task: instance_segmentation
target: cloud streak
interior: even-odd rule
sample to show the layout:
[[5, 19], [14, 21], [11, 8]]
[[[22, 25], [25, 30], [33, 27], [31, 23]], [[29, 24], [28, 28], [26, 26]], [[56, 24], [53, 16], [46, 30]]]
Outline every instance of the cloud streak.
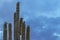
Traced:
[[[26, 14], [28, 13], [30, 15], [34, 14], [35, 16], [37, 15], [37, 16], [47, 16], [47, 17], [60, 17], [59, 15], [60, 15], [59, 13], [60, 13], [59, 9], [60, 10], [60, 0], [33, 0], [33, 1], [32, 0], [26, 0], [21, 2], [23, 8], [21, 9], [23, 13], [25, 10]], [[35, 14], [36, 14], [36, 15]]]

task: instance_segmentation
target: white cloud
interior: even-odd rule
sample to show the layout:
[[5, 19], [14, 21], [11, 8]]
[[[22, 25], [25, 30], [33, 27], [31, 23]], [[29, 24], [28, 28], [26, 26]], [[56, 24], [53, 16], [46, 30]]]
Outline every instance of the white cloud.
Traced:
[[4, 36], [3, 35], [3, 31], [0, 31], [0, 37]]
[[54, 36], [58, 37], [57, 40], [60, 40], [60, 34], [58, 33], [53, 33], [53, 37]]
[[0, 34], [4, 32], [0, 31]]
[[58, 33], [53, 33], [53, 35], [59, 37], [60, 39], [60, 34]]
[[3, 38], [3, 31], [0, 31], [0, 39], [2, 40]]

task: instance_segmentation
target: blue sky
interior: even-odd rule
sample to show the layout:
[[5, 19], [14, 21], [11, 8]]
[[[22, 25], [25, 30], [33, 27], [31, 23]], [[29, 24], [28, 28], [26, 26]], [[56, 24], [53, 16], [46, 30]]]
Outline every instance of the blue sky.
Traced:
[[[20, 1], [20, 12], [21, 13], [20, 16], [24, 18], [25, 21], [25, 20], [27, 25], [30, 25], [30, 28], [31, 28], [30, 38], [31, 40], [60, 40], [60, 0], [18, 0], [16, 1], [16, 0], [0, 0], [0, 40], [2, 40], [3, 34], [2, 33], [3, 33], [3, 23], [4, 23], [4, 21], [7, 21], [9, 23], [11, 22], [13, 24], [13, 15], [16, 9], [16, 3], [19, 1]], [[12, 27], [13, 28], [13, 27]], [[13, 29], [14, 30], [14, 29]], [[14, 33], [14, 32], [13, 33]]]

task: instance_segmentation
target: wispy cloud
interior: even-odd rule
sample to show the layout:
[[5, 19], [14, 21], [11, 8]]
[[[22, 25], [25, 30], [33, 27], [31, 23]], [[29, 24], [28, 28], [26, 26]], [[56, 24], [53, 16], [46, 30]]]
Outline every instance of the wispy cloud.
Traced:
[[14, 1], [12, 0], [0, 0], [0, 8], [4, 6], [3, 5], [6, 3], [10, 3]]
[[[24, 0], [26, 1], [23, 0], [21, 3], [23, 8], [21, 8], [22, 13], [23, 12], [26, 12], [26, 15], [28, 13], [30, 15], [35, 16], [40, 16], [43, 15], [41, 16], [54, 17], [60, 17], [60, 0], [32, 0], [34, 1], [30, 0]], [[34, 15], [32, 15], [32, 14], [33, 14]], [[37, 15], [35, 15], [35, 14], [36, 14]]]

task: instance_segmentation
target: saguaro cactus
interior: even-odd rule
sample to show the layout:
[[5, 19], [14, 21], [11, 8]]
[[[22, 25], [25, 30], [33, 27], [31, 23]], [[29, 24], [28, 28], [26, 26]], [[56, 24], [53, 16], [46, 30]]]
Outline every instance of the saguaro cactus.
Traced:
[[[29, 37], [30, 35], [29, 34], [30, 33], [30, 30], [29, 27], [27, 27], [27, 30], [26, 29], [25, 21], [23, 21], [23, 18], [20, 18], [20, 21], [19, 21], [19, 2], [17, 3], [17, 5], [16, 5], [16, 12], [14, 13], [14, 40], [20, 40], [20, 34], [23, 37], [21, 38], [22, 40], [25, 40], [26, 39], [26, 40], [29, 40]], [[26, 31], [27, 31], [27, 32]], [[26, 32], [26, 33], [25, 33]]]
[[24, 20], [22, 27], [22, 40], [25, 40], [25, 29], [26, 25], [25, 27], [25, 22]]
[[9, 40], [12, 40], [12, 27], [11, 23], [8, 24], [9, 36]]
[[4, 25], [3, 36], [3, 40], [7, 40], [7, 22], [5, 22]]
[[26, 35], [26, 40], [30, 40], [30, 28], [31, 27], [27, 26]]
[[[14, 40], [20, 40], [20, 34], [22, 36], [21, 39], [24, 40], [30, 40], [30, 36], [29, 38], [30, 34], [30, 27], [28, 26], [26, 31], [26, 25], [24, 20], [22, 19], [24, 18], [20, 18], [19, 20], [19, 10], [20, 12], [19, 8], [20, 6], [19, 1], [16, 5], [16, 12], [14, 14]], [[5, 21], [4, 26], [4, 30], [3, 33], [4, 31], [3, 36], [3, 40], [7, 40], [7, 23]], [[12, 40], [12, 24], [10, 23], [8, 24], [9, 36], [9, 40]]]
[[14, 40], [20, 40], [19, 37], [18, 31], [19, 25], [19, 1], [16, 5], [16, 11], [14, 15]]

